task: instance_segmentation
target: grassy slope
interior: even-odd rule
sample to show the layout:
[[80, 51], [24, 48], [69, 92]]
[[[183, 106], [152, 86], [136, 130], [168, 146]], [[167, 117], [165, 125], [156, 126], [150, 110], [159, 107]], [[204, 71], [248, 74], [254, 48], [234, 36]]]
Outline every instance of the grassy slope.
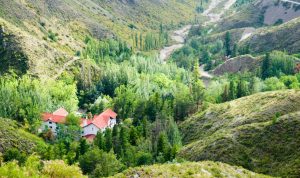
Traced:
[[250, 47], [250, 51], [254, 53], [259, 53], [266, 52], [274, 50], [285, 50], [291, 53], [295, 53], [299, 52], [300, 48], [300, 17], [295, 19], [281, 25], [267, 28], [264, 28], [260, 29], [249, 38], [244, 41], [240, 44], [240, 46], [244, 46], [249, 45]]
[[45, 142], [40, 138], [23, 130], [19, 128], [18, 127], [15, 122], [10, 119], [8, 119], [0, 118], [0, 152], [3, 152], [11, 148], [16, 148], [20, 150], [29, 153], [31, 153], [36, 150], [34, 149], [38, 146], [46, 146]]
[[[300, 95], [300, 91], [290, 90], [282, 91], [260, 93], [222, 104], [212, 106], [204, 112], [197, 114], [181, 124], [180, 128], [183, 133], [184, 141], [186, 145], [181, 152], [180, 156], [192, 161], [209, 160], [220, 161], [236, 165], [242, 166], [253, 171], [276, 176], [284, 176], [299, 177], [300, 173]], [[280, 113], [281, 117], [276, 118]]]
[[257, 174], [244, 169], [240, 167], [232, 166], [222, 163], [207, 161], [203, 162], [187, 162], [179, 164], [180, 163], [174, 164], [167, 164], [147, 166], [136, 168], [130, 168], [122, 173], [112, 176], [117, 178], [134, 177], [162, 177], [180, 177], [184, 178], [193, 177], [205, 178], [220, 177], [230, 177], [234, 178], [243, 177], [253, 177], [260, 178], [269, 177], [263, 175]]
[[[195, 2], [191, 0], [176, 1], [166, 0], [147, 0], [139, 1], [125, 0], [121, 1], [117, 0], [109, 1], [77, 0], [53, 1], [44, 1], [28, 0], [24, 1], [10, 0], [2, 0], [0, 8], [0, 25], [5, 27], [6, 32], [13, 34], [16, 39], [22, 48], [23, 52], [29, 58], [29, 73], [45, 78], [53, 76], [57, 73], [64, 64], [73, 59], [74, 54], [85, 46], [84, 41], [86, 35], [92, 35], [98, 38], [102, 38], [116, 36], [128, 41], [130, 43], [131, 34], [140, 33], [145, 33], [149, 31], [158, 31], [160, 23], [167, 24], [171, 24], [172, 22], [176, 25], [182, 22], [187, 23], [194, 18], [195, 6]], [[57, 34], [57, 41], [52, 41], [49, 37], [49, 30]], [[131, 24], [135, 26], [135, 30], [130, 28]]]

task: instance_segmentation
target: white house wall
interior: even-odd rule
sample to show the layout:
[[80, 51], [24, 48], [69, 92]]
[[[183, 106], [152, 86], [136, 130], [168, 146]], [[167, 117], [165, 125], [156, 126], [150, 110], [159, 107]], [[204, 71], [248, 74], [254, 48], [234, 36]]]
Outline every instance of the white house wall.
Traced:
[[91, 134], [96, 135], [97, 135], [97, 133], [99, 130], [100, 129], [93, 124], [91, 124], [83, 128], [83, 131], [82, 136], [91, 135]]
[[57, 124], [53, 122], [49, 121], [45, 122], [43, 122], [41, 127], [43, 131], [44, 130], [47, 129], [51, 129], [52, 133], [55, 135], [57, 135]]

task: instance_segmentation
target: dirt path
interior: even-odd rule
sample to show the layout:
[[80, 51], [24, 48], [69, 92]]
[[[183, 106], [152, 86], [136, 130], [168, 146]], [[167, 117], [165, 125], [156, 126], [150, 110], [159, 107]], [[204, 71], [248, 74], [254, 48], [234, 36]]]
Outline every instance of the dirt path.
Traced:
[[204, 23], [206, 24], [203, 25], [209, 25], [207, 24], [212, 23], [220, 21], [222, 16], [223, 16], [226, 11], [227, 10], [237, 1], [235, 0], [229, 0], [225, 3], [223, 8], [222, 8], [221, 12], [217, 13], [212, 13], [212, 10], [216, 8], [221, 2], [222, 4], [222, 0], [212, 0], [212, 1], [209, 6], [208, 9], [203, 12], [203, 15], [209, 17], [210, 20]]
[[79, 59], [81, 58], [77, 57], [74, 57], [69, 61], [67, 62], [62, 66], [63, 67], [58, 70], [60, 71], [57, 71], [57, 74], [53, 76], [53, 79], [57, 79], [67, 68], [68, 67], [72, 64]]
[[283, 2], [287, 2], [292, 3], [298, 5], [300, 5], [300, 2], [298, 2], [290, 0], [280, 0]]
[[201, 65], [199, 68], [199, 69], [201, 76], [201, 77], [210, 79], [213, 78], [213, 75], [208, 72], [204, 70], [205, 65]]
[[256, 31], [256, 29], [252, 27], [247, 28], [245, 29], [239, 42], [240, 42], [247, 39], [248, 38]]
[[173, 32], [171, 36], [171, 38], [174, 42], [175, 40], [175, 44], [167, 47], [164, 47], [160, 52], [160, 53], [159, 57], [164, 61], [166, 61], [175, 50], [179, 49], [184, 46], [185, 40], [188, 34], [191, 27], [193, 26], [189, 25], [188, 25], [180, 29]]

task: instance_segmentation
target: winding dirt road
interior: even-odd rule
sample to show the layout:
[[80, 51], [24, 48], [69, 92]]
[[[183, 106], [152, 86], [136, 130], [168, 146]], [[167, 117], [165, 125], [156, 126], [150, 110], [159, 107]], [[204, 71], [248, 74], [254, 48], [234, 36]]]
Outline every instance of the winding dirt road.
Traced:
[[185, 42], [185, 40], [188, 34], [191, 27], [192, 27], [191, 25], [187, 25], [180, 29], [173, 32], [171, 36], [171, 38], [174, 42], [175, 40], [175, 44], [174, 44], [170, 46], [164, 47], [160, 52], [159, 57], [164, 61], [166, 61], [175, 50], [182, 48]]

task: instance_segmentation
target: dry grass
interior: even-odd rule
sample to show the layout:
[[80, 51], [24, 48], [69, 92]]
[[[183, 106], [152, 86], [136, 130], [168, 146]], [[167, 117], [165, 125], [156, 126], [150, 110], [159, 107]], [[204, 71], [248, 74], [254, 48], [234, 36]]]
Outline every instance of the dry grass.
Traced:
[[154, 165], [150, 166], [145, 166], [137, 168], [130, 168], [122, 173], [112, 176], [118, 178], [135, 177], [139, 177], [148, 178], [152, 177], [169, 178], [174, 177], [189, 178], [193, 177], [198, 178], [229, 177], [236, 178], [242, 178], [240, 177], [248, 178], [252, 177], [261, 178], [265, 178], [270, 177], [251, 172], [240, 167], [232, 166], [223, 163], [207, 161], [202, 162], [190, 162], [171, 164]]

